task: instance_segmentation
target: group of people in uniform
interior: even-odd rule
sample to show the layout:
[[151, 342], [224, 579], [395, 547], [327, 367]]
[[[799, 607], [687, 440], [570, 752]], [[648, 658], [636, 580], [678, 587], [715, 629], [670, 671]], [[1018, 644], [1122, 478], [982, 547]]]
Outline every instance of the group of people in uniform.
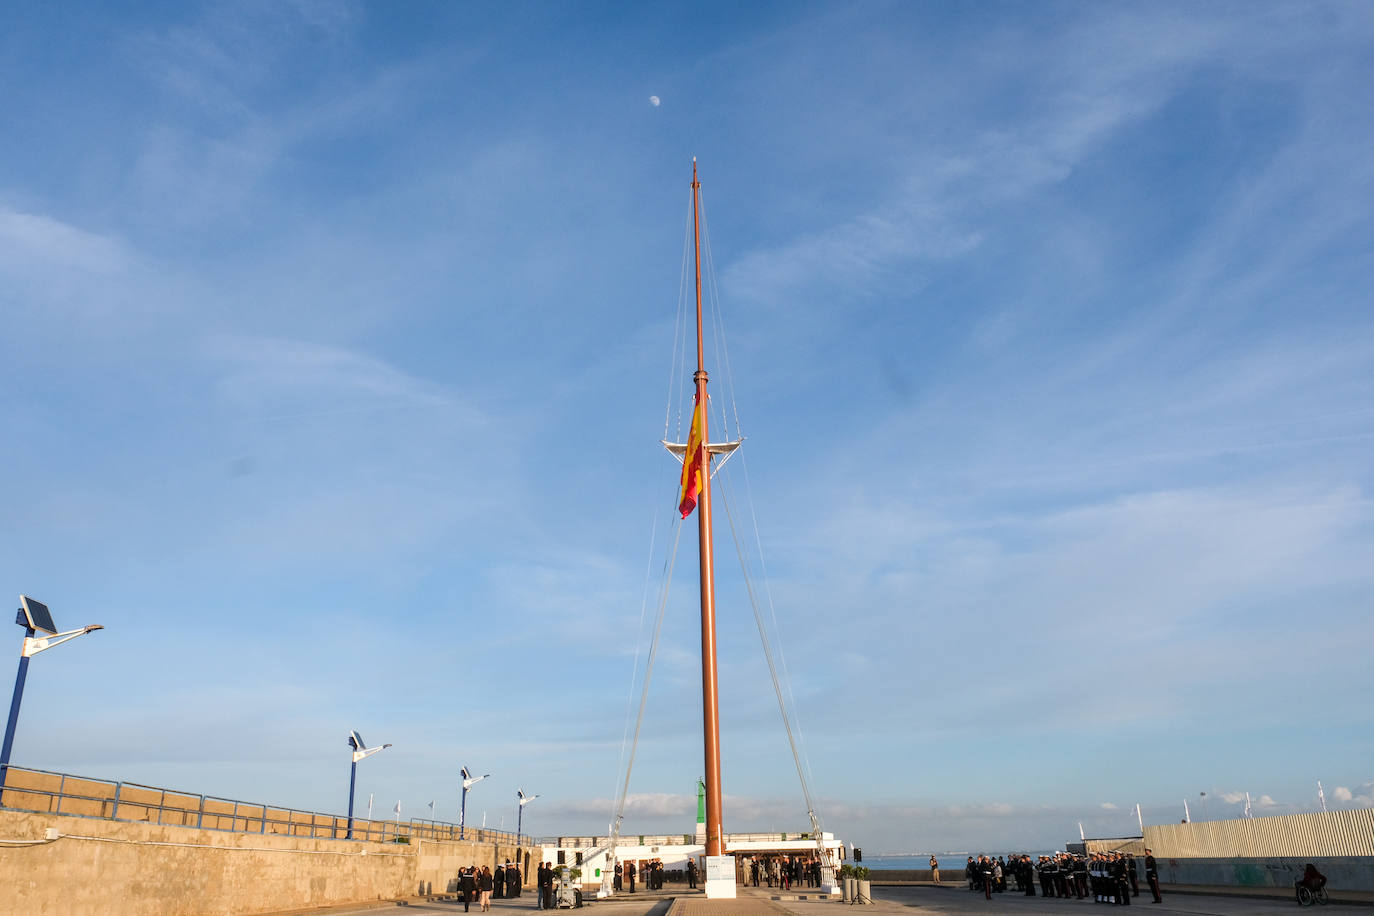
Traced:
[[656, 858], [644, 863], [643, 868], [637, 868], [633, 860], [628, 860], [624, 863], [617, 861], [614, 868], [613, 887], [616, 892], [624, 890], [630, 893], [635, 893], [636, 877], [642, 877], [647, 890], [662, 890], [665, 878], [665, 868], [661, 859]]
[[821, 883], [821, 863], [818, 857], [795, 855], [752, 856], [745, 865], [752, 886], [759, 887], [761, 879], [769, 887], [777, 886], [782, 889], [804, 886], [819, 887]]
[[487, 866], [478, 869], [475, 865], [460, 869], [458, 876], [458, 889], [462, 895], [465, 911], [468, 912], [472, 902], [477, 901], [481, 912], [490, 911], [490, 900], [494, 897], [498, 899], [520, 897], [521, 878], [518, 866], [507, 859], [504, 864], [498, 864], [494, 872]]
[[[1084, 856], [1067, 853], [1057, 853], [1051, 856], [1041, 855], [1037, 862], [1025, 854], [994, 858], [983, 855], [968, 858], [966, 873], [970, 891], [982, 890], [988, 900], [992, 894], [1005, 891], [1009, 879], [1015, 881], [1015, 890], [1029, 896], [1036, 896], [1035, 884], [1039, 883], [1042, 897], [1085, 899], [1090, 896], [1098, 903], [1129, 905], [1139, 893], [1139, 864], [1133, 853], [1101, 852]], [[1155, 903], [1161, 903], [1157, 865], [1151, 851], [1146, 849], [1145, 875]]]

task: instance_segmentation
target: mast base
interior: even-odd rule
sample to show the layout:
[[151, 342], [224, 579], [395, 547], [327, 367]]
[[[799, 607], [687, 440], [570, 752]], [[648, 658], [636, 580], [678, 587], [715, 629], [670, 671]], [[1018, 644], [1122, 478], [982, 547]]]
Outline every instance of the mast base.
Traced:
[[705, 896], [709, 899], [733, 899], [737, 896], [736, 887], [735, 857], [731, 855], [705, 856], [705, 879], [704, 886]]

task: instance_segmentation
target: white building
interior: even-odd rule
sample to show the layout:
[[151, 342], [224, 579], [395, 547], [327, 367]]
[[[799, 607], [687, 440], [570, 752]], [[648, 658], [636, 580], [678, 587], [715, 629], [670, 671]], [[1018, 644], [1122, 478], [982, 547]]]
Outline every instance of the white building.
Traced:
[[[622, 834], [617, 841], [615, 859], [623, 864], [633, 862], [640, 874], [649, 862], [655, 859], [661, 860], [667, 873], [685, 872], [688, 859], [694, 859], [700, 872], [705, 854], [704, 834], [646, 835]], [[550, 862], [555, 868], [562, 865], [581, 869], [581, 882], [585, 889], [600, 885], [603, 873], [614, 866], [607, 864], [610, 847], [610, 836], [570, 836], [541, 840], [541, 861]], [[736, 881], [744, 884], [748, 858], [756, 856], [788, 855], [814, 856], [818, 854], [818, 843], [810, 832], [779, 832], [770, 833], [725, 834], [725, 853], [736, 857]], [[828, 832], [822, 833], [822, 843], [837, 865], [845, 856], [845, 845]]]

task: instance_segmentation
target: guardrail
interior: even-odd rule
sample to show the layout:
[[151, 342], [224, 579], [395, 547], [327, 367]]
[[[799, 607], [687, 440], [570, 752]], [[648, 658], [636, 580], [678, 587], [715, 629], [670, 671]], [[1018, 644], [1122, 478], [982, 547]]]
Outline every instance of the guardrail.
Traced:
[[[348, 819], [342, 816], [142, 785], [13, 766], [7, 768], [0, 794], [0, 806], [7, 809], [215, 830], [326, 839], [347, 839]], [[354, 818], [353, 839], [377, 842], [410, 842], [411, 838], [459, 840], [460, 825], [430, 820], [391, 821]], [[515, 844], [516, 835], [506, 831], [465, 827], [462, 839], [475, 842]]]

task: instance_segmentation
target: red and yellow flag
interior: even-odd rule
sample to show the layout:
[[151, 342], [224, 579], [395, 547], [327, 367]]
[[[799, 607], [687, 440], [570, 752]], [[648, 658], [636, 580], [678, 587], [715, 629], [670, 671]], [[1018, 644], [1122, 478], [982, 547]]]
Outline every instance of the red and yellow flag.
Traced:
[[688, 444], [683, 459], [679, 508], [682, 517], [686, 518], [696, 506], [702, 483], [702, 475], [704, 468], [706, 450], [702, 441], [702, 426], [705, 406], [699, 398], [694, 398], [694, 410]]

